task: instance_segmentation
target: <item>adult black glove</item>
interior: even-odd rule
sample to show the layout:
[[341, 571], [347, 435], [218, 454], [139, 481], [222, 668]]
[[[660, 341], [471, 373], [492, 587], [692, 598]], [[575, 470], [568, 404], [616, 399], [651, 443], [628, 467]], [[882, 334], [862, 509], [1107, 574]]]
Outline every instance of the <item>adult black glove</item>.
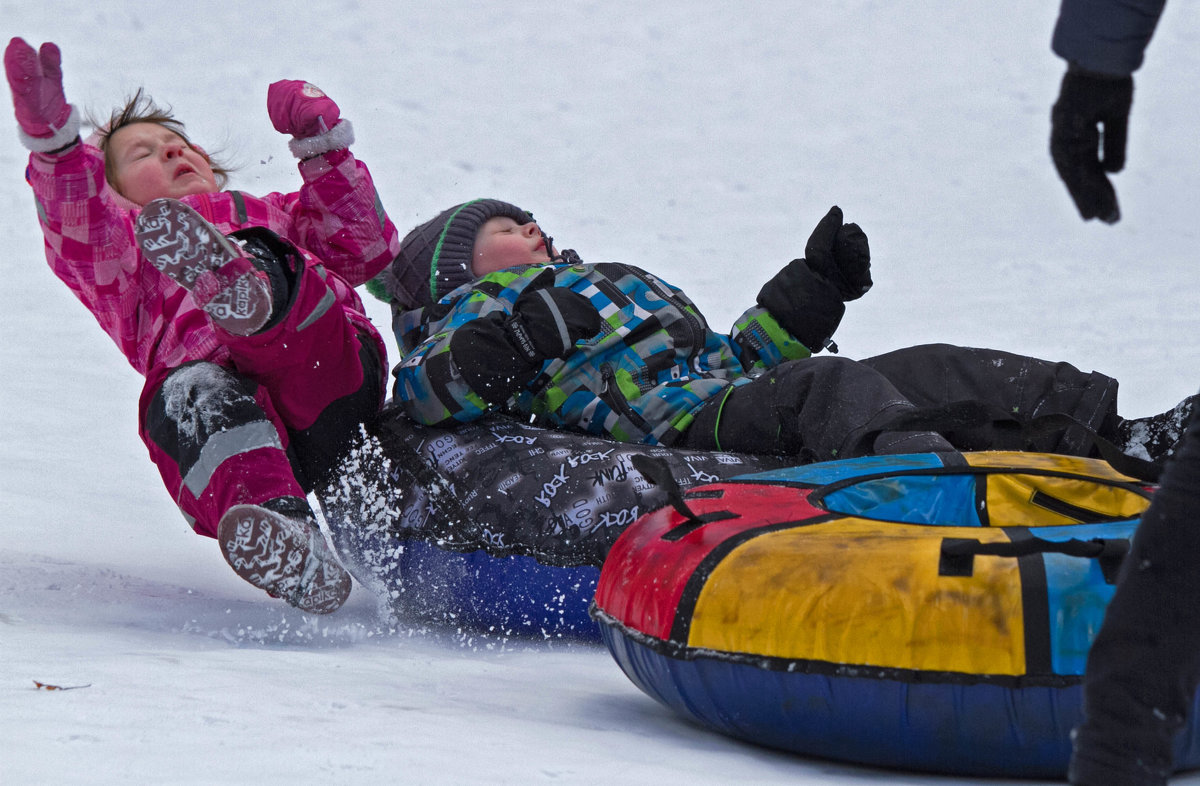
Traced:
[[844, 302], [861, 297], [872, 285], [869, 247], [866, 235], [857, 224], [843, 224], [843, 215], [840, 207], [834, 206], [818, 224], [805, 246], [806, 258], [793, 260], [762, 287], [756, 301], [769, 311], [779, 323], [811, 351], [816, 352], [824, 348], [840, 322], [845, 310]]
[[602, 318], [589, 299], [569, 289], [554, 287], [554, 271], [547, 270], [528, 285], [515, 302], [512, 314], [494, 313], [480, 317], [457, 328], [450, 341], [450, 353], [464, 380], [482, 399], [491, 404], [502, 404], [512, 395], [536, 378], [545, 361], [566, 356], [573, 352], [577, 341], [594, 336], [602, 327]]
[[[1116, 223], [1121, 217], [1115, 191], [1105, 172], [1119, 172], [1124, 167], [1129, 116], [1133, 92], [1132, 76], [1119, 77], [1092, 73], [1071, 66], [1064, 75], [1058, 99], [1052, 108], [1050, 150], [1057, 171], [1084, 220], [1097, 218], [1106, 223]], [[1103, 142], [1101, 146], [1101, 127], [1103, 131]]]

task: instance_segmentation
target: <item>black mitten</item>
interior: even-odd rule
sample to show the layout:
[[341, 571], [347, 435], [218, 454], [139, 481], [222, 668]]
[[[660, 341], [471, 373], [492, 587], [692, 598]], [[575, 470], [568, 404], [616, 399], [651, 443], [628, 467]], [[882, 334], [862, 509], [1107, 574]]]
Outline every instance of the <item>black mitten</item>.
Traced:
[[570, 354], [579, 340], [592, 337], [601, 330], [602, 322], [599, 312], [586, 297], [565, 288], [553, 287], [553, 271], [547, 271], [529, 285], [516, 300], [512, 314], [492, 313], [469, 322], [456, 329], [450, 344], [450, 353], [464, 380], [482, 398], [490, 404], [501, 404], [536, 377], [545, 361]]
[[805, 245], [806, 258], [794, 260], [765, 284], [758, 295], [757, 302], [769, 311], [781, 325], [813, 352], [819, 351], [826, 346], [844, 314], [844, 302], [860, 297], [872, 286], [869, 245], [865, 233], [854, 223], [843, 225], [842, 211], [835, 205], [818, 224]]
[[867, 236], [856, 223], [843, 224], [843, 214], [839, 207], [833, 206], [814, 229], [805, 246], [805, 257], [810, 268], [836, 287], [842, 300], [847, 301], [857, 299], [867, 292], [873, 284], [870, 273], [870, 254]]
[[757, 302], [769, 312], [780, 324], [814, 354], [825, 348], [844, 315], [845, 307], [836, 287], [809, 267], [803, 258], [792, 261], [764, 285], [758, 294]]
[[[1057, 171], [1084, 219], [1098, 218], [1106, 224], [1119, 221], [1120, 213], [1115, 191], [1105, 172], [1118, 172], [1124, 167], [1129, 115], [1132, 101], [1133, 81], [1131, 76], [1116, 77], [1070, 68], [1064, 76], [1057, 102], [1053, 105], [1050, 150]], [[1103, 143], [1101, 147], [1100, 127], [1103, 129]]]

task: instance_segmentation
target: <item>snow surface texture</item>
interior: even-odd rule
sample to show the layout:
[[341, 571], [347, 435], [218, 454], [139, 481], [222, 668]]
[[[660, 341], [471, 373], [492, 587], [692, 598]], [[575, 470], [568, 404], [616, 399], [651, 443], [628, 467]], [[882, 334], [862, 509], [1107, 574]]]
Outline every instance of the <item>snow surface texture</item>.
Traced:
[[[860, 358], [928, 340], [988, 346], [1074, 363], [1121, 379], [1123, 413], [1137, 417], [1168, 409], [1200, 386], [1200, 315], [1196, 295], [1200, 149], [1194, 142], [1200, 79], [1200, 5], [1171, 1], [1137, 80], [1127, 170], [1116, 178], [1124, 219], [1113, 227], [1080, 222], [1047, 153], [1048, 118], [1064, 65], [1048, 50], [1057, 5], [1050, 0], [896, 3], [861, 0], [795, 2], [480, 2], [190, 3], [164, 10], [128, 0], [97, 4], [0, 0], [0, 36], [61, 44], [69, 99], [103, 113], [140, 85], [175, 108], [197, 140], [241, 165], [232, 185], [254, 193], [296, 188], [294, 161], [265, 114], [266, 87], [277, 78], [308, 78], [337, 100], [357, 131], [356, 153], [373, 168], [385, 205], [402, 231], [456, 202], [479, 196], [505, 198], [531, 210], [558, 241], [589, 260], [634, 262], [683, 287], [723, 330], [778, 268], [800, 253], [813, 224], [836, 202], [871, 238], [876, 286], [851, 307], [836, 338], [845, 355]], [[880, 771], [790, 756], [726, 739], [683, 722], [639, 692], [600, 647], [487, 638], [472, 632], [388, 624], [361, 587], [333, 617], [310, 619], [240, 581], [213, 544], [190, 533], [167, 497], [135, 433], [139, 380], [86, 312], [47, 270], [14, 124], [0, 139], [4, 285], [0, 289], [0, 717], [0, 783], [73, 783], [955, 783], [958, 779]], [[372, 316], [386, 330], [387, 310], [375, 303]], [[39, 691], [33, 682], [89, 688]]]

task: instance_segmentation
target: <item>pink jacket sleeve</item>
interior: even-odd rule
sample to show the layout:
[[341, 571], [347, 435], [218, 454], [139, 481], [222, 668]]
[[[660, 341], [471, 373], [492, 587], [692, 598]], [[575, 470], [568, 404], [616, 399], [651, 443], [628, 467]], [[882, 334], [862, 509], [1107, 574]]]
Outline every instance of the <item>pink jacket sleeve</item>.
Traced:
[[144, 341], [151, 332], [143, 322], [147, 315], [146, 305], [163, 301], [163, 276], [145, 276], [133, 237], [133, 220], [127, 207], [123, 206], [105, 182], [103, 155], [98, 149], [81, 143], [62, 155], [31, 154], [27, 177], [33, 189], [44, 236], [47, 260], [53, 271], [87, 307], [133, 365], [144, 375], [150, 352]]
[[352, 286], [359, 286], [374, 277], [395, 258], [399, 251], [399, 236], [381, 204], [368, 169], [345, 148], [299, 162], [299, 169], [305, 183], [299, 192], [281, 196], [293, 220], [291, 240], [312, 253]]

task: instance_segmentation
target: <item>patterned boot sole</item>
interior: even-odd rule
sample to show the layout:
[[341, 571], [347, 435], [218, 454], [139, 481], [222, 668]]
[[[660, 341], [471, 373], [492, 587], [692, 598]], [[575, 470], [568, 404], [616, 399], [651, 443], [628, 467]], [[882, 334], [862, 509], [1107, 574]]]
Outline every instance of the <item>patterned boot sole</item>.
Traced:
[[256, 505], [237, 505], [225, 513], [218, 526], [218, 539], [226, 560], [237, 574], [250, 583], [306, 612], [324, 614], [337, 610], [350, 594], [352, 583], [349, 574], [338, 564], [315, 526], [296, 521]]
[[270, 317], [272, 306], [270, 290], [238, 248], [190, 207], [176, 200], [158, 199], [147, 204], [139, 215], [135, 227], [136, 240], [147, 259], [160, 271], [190, 291], [214, 321], [227, 331], [239, 335], [250, 335], [263, 326]]

